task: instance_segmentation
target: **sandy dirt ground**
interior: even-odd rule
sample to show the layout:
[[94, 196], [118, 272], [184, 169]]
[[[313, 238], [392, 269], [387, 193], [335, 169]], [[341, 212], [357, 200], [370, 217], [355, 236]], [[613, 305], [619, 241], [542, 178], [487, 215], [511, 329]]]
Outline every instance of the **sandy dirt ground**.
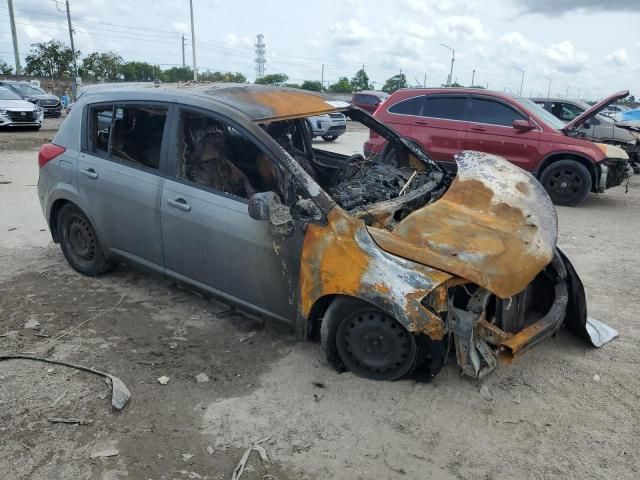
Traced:
[[[640, 231], [640, 185], [632, 184], [627, 194], [622, 187], [588, 199], [580, 208], [559, 208], [560, 241], [586, 284], [590, 313], [620, 331], [620, 338], [601, 349], [592, 349], [563, 330], [509, 366], [501, 367], [484, 381], [494, 398], [488, 401], [479, 394], [480, 385], [462, 376], [450, 362], [430, 385], [407, 380], [390, 383], [364, 381], [349, 373], [339, 374], [328, 367], [317, 344], [297, 342], [293, 337], [167, 282], [122, 267], [100, 278], [86, 278], [72, 271], [51, 239], [37, 201], [37, 147], [52, 137], [58, 123], [50, 120], [41, 132], [0, 132], [0, 355], [27, 352], [97, 368], [122, 378], [131, 391], [132, 399], [121, 413], [110, 408], [109, 388], [100, 377], [64, 367], [21, 360], [0, 361], [0, 478], [9, 479], [228, 479], [247, 446], [263, 437], [268, 463], [252, 451], [243, 479], [565, 479], [640, 478], [640, 336], [638, 325], [640, 271], [637, 242]], [[354, 133], [337, 140], [332, 148], [357, 149], [362, 137]], [[87, 424], [75, 425], [50, 422], [53, 417], [87, 420]], [[56, 342], [52, 339], [89, 319], [85, 325]], [[196, 382], [199, 373], [207, 374], [209, 382]], [[163, 375], [170, 378], [165, 386], [156, 380]]]

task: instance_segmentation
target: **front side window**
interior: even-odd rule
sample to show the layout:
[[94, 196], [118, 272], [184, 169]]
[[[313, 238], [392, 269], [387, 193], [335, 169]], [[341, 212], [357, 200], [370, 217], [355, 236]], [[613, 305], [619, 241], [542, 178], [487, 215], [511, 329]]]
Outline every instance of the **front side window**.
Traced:
[[393, 105], [388, 109], [389, 113], [405, 115], [421, 116], [423, 114], [424, 96], [418, 96], [401, 101]]
[[464, 121], [466, 116], [467, 97], [462, 97], [444, 96], [442, 97], [428, 97], [425, 99], [422, 116], [441, 119]]
[[511, 127], [514, 120], [526, 120], [526, 117], [508, 106], [496, 101], [489, 99], [473, 98], [470, 113], [470, 122], [481, 123], [494, 125], [507, 126]]
[[159, 168], [161, 145], [167, 114], [167, 108], [163, 107], [140, 105], [108, 105], [90, 108], [90, 131], [89, 148], [91, 152], [143, 167], [155, 169]]
[[45, 94], [47, 93], [43, 90], [37, 87], [29, 85], [23, 84], [16, 84], [15, 87], [22, 95], [40, 95]]

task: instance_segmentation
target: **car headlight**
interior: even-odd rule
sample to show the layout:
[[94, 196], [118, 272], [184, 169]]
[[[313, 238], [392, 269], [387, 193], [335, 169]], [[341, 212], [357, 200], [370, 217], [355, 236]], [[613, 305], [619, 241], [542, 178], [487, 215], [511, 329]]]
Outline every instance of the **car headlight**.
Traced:
[[3, 109], [0, 109], [0, 115], [5, 115], [7, 114], [7, 110]]

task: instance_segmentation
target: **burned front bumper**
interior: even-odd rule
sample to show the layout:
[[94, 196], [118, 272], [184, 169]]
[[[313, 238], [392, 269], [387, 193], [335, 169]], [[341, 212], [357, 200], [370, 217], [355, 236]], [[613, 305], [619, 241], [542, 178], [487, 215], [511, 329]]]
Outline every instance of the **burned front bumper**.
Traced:
[[587, 316], [586, 301], [583, 285], [570, 262], [558, 249], [553, 260], [522, 292], [505, 299], [500, 299], [483, 288], [466, 285], [461, 285], [449, 288], [445, 312], [440, 312], [446, 319], [446, 329], [450, 335], [455, 348], [457, 362], [463, 373], [475, 378], [482, 378], [494, 369], [501, 361], [509, 363], [533, 346], [557, 332], [561, 327], [565, 326], [595, 346], [599, 347], [616, 337], [618, 332]]

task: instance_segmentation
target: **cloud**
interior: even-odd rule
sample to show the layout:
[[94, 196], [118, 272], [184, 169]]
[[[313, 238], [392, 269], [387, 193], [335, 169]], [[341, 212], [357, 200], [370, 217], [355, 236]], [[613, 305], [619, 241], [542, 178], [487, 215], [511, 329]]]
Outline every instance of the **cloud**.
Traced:
[[338, 22], [331, 27], [331, 31], [334, 37], [334, 41], [339, 44], [346, 45], [355, 45], [364, 43], [371, 39], [373, 35], [369, 29], [354, 19], [349, 19], [346, 23]]
[[532, 51], [535, 47], [533, 43], [527, 40], [523, 35], [518, 32], [512, 32], [501, 36], [498, 40], [499, 43], [509, 48], [521, 51], [526, 52]]
[[601, 11], [610, 12], [615, 11], [640, 12], [640, 1], [636, 0], [512, 0], [525, 11], [531, 13], [538, 13], [550, 16], [554, 16], [573, 11], [587, 11], [596, 12]]
[[487, 34], [484, 29], [481, 22], [477, 18], [466, 16], [452, 16], [445, 19], [445, 29], [456, 38], [460, 38], [468, 40], [478, 40], [486, 38]]
[[404, 27], [406, 34], [422, 39], [433, 38], [436, 34], [436, 30], [432, 27], [427, 27], [421, 24], [411, 22], [404, 24]]
[[424, 0], [401, 0], [401, 6], [410, 11], [416, 13], [429, 13], [429, 8]]
[[616, 66], [624, 66], [629, 63], [629, 59], [627, 51], [624, 47], [617, 50], [606, 55], [605, 59], [607, 62]]
[[555, 68], [558, 71], [566, 73], [576, 73], [585, 70], [588, 61], [588, 57], [586, 54], [578, 52], [570, 41], [565, 41], [556, 44], [552, 44], [549, 48], [544, 49], [544, 55]]

